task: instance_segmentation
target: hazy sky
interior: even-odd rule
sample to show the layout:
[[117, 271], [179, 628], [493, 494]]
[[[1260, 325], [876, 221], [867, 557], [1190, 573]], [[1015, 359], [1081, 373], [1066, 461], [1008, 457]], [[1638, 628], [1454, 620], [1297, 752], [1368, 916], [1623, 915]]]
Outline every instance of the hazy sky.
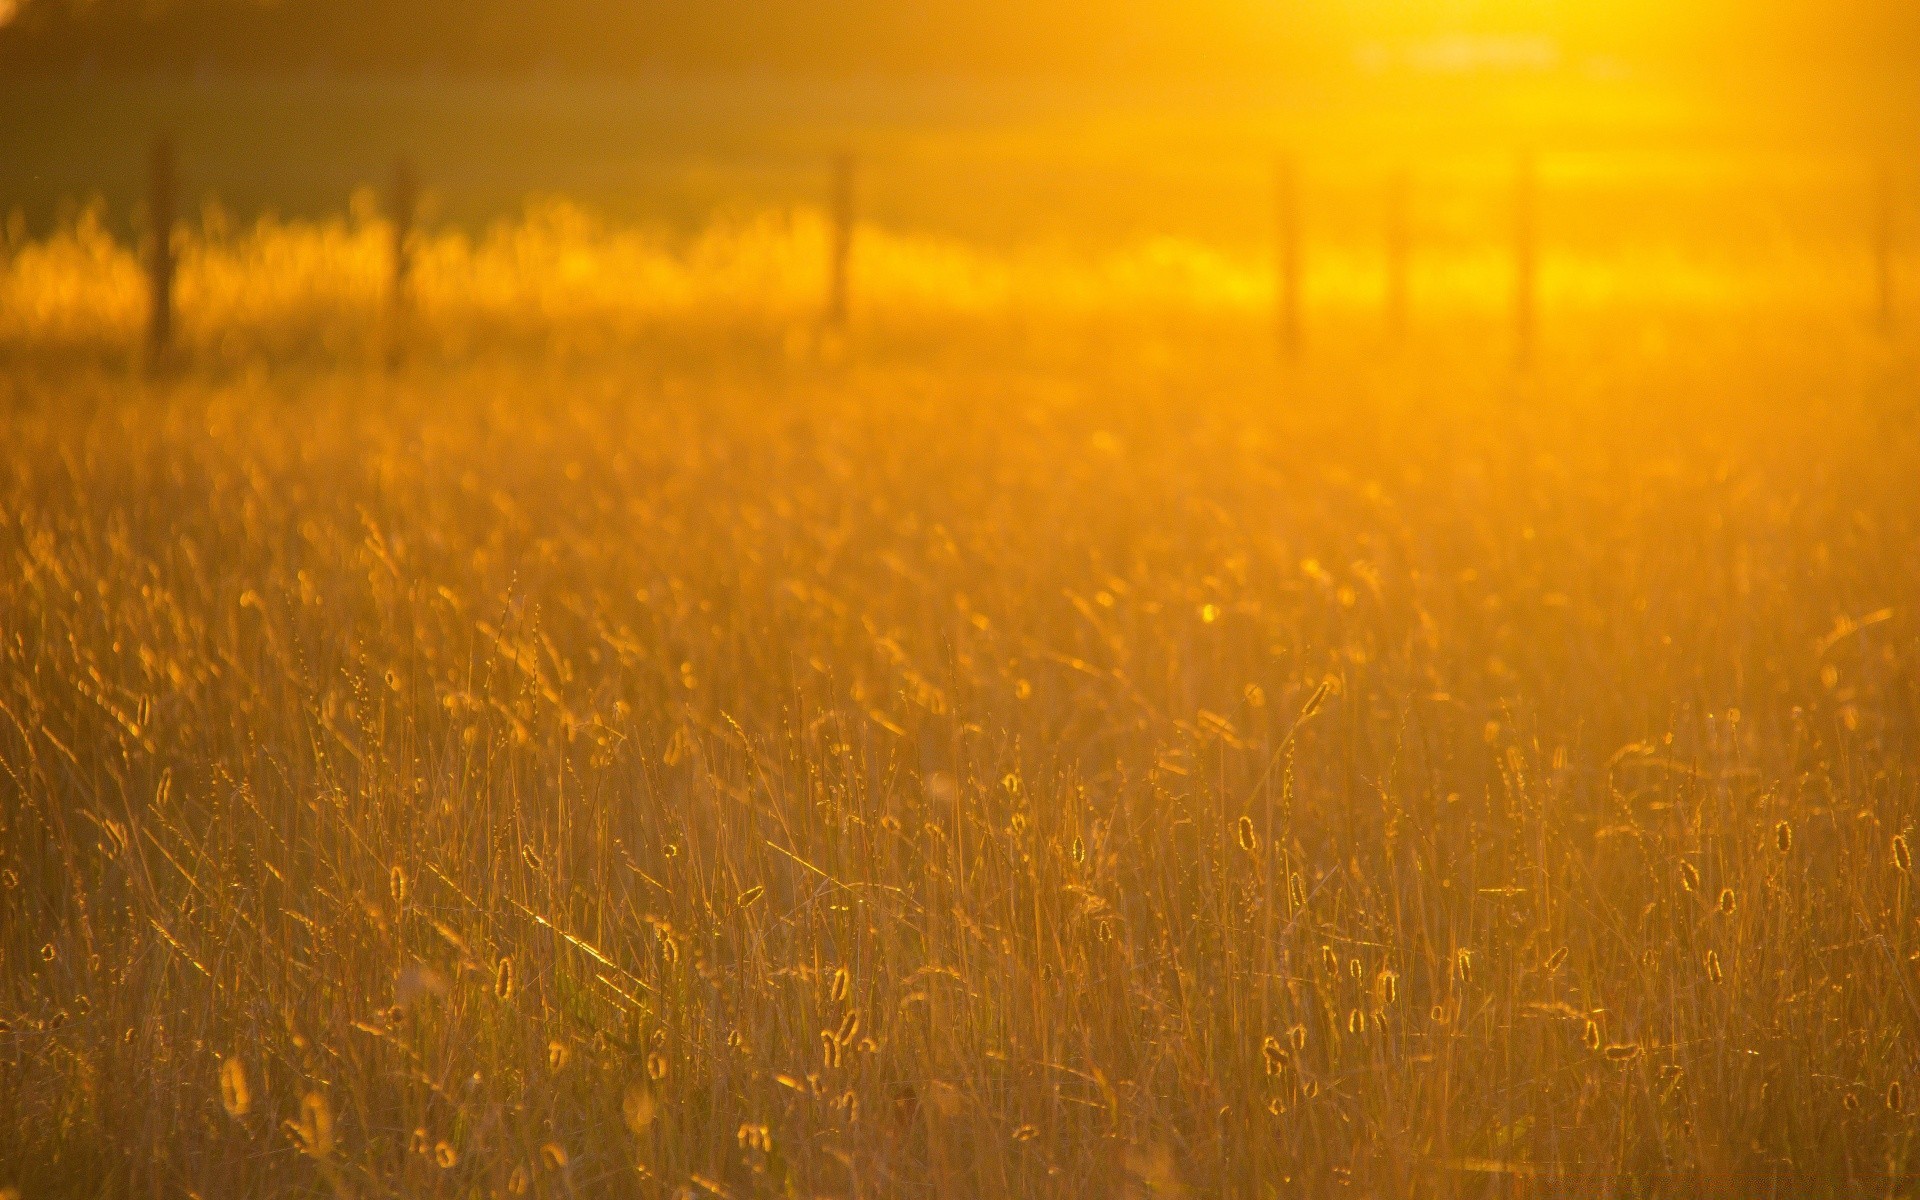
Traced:
[[0, 14], [21, 6], [0, 34], [0, 60], [48, 66], [99, 65], [418, 67], [755, 68], [832, 72], [957, 71], [1212, 73], [1368, 67], [1529, 69], [1549, 59], [1572, 66], [1595, 60], [1706, 71], [1907, 72], [1920, 57], [1920, 4], [1913, 0], [1306, 0], [772, 0], [290, 0], [0, 0]]

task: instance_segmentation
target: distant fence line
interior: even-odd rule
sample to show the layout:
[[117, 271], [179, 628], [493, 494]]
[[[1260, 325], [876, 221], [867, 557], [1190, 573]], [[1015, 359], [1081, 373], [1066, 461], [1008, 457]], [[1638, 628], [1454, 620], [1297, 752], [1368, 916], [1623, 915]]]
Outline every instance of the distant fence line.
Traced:
[[418, 187], [414, 170], [409, 160], [402, 157], [395, 162], [387, 203], [391, 234], [390, 252], [392, 269], [388, 305], [386, 358], [390, 369], [398, 366], [404, 356], [410, 301], [409, 283], [412, 267], [412, 228], [417, 209]]
[[[173, 241], [178, 183], [172, 139], [164, 135], [156, 139], [150, 160], [146, 267], [148, 298], [146, 360], [151, 369], [159, 369], [167, 360], [173, 338], [174, 288], [179, 266]], [[418, 209], [419, 184], [411, 161], [403, 155], [395, 163], [384, 206], [391, 232], [384, 356], [391, 369], [404, 359], [409, 323], [412, 232]], [[828, 329], [843, 333], [849, 323], [851, 310], [851, 266], [856, 213], [855, 195], [856, 157], [843, 150], [830, 159], [828, 292], [822, 320]]]
[[149, 361], [157, 364], [164, 359], [172, 337], [173, 289], [176, 267], [171, 235], [174, 221], [177, 182], [172, 141], [164, 136], [157, 140], [151, 155], [148, 212], [153, 229], [148, 264], [150, 300], [147, 345]]
[[[178, 170], [171, 138], [157, 138], [150, 157], [145, 265], [147, 295], [146, 360], [155, 367], [165, 362], [174, 337], [177, 260], [173, 234], [177, 218]], [[1298, 157], [1284, 152], [1275, 162], [1274, 297], [1277, 347], [1283, 358], [1295, 359], [1303, 352], [1305, 252]], [[1534, 360], [1537, 345], [1540, 248], [1536, 154], [1527, 147], [1516, 155], [1512, 187], [1510, 315], [1515, 363], [1524, 368]], [[413, 234], [419, 207], [419, 180], [409, 159], [396, 160], [383, 206], [390, 233], [385, 332], [386, 362], [395, 366], [404, 359], [410, 321]], [[853, 153], [842, 150], [825, 163], [829, 234], [820, 322], [828, 329], [843, 332], [851, 321], [858, 162]], [[1411, 173], [1404, 165], [1391, 171], [1385, 182], [1383, 323], [1391, 339], [1403, 339], [1409, 325], [1409, 272], [1413, 255]], [[1875, 175], [1868, 223], [1872, 260], [1875, 319], [1882, 332], [1891, 332], [1895, 322], [1896, 190], [1891, 166], [1883, 163]]]

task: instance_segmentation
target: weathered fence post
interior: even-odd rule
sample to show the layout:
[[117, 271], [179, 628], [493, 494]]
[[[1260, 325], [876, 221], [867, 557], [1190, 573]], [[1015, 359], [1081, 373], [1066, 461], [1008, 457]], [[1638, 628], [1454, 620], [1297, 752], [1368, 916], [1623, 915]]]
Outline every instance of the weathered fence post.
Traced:
[[410, 161], [403, 156], [395, 161], [388, 202], [388, 214], [391, 230], [391, 258], [392, 274], [388, 299], [387, 362], [389, 368], [397, 367], [404, 354], [411, 304], [409, 283], [412, 267], [412, 250], [411, 235], [418, 202], [417, 182]]
[[151, 154], [148, 205], [148, 250], [149, 316], [147, 334], [148, 366], [157, 369], [163, 363], [171, 341], [173, 320], [172, 292], [176, 267], [172, 239], [175, 214], [176, 181], [174, 152], [171, 140], [163, 135], [156, 140]]
[[1876, 181], [1873, 220], [1873, 235], [1875, 259], [1877, 312], [1878, 325], [1882, 333], [1892, 333], [1895, 317], [1895, 286], [1893, 262], [1895, 245], [1894, 213], [1895, 191], [1891, 165], [1882, 163]]
[[850, 318], [850, 263], [855, 215], [855, 161], [851, 152], [844, 151], [835, 155], [832, 163], [830, 208], [831, 230], [827, 324], [837, 330], [845, 330]]
[[1535, 354], [1537, 287], [1536, 170], [1532, 149], [1520, 152], [1517, 164], [1514, 203], [1514, 254], [1515, 258], [1514, 313], [1517, 362], [1523, 367], [1531, 365]]
[[1404, 167], [1395, 171], [1388, 181], [1385, 229], [1386, 249], [1386, 321], [1388, 334], [1395, 341], [1403, 340], [1407, 329], [1408, 307], [1408, 274], [1410, 246], [1409, 217], [1408, 210], [1410, 185], [1408, 172]]
[[1277, 162], [1275, 182], [1277, 255], [1276, 272], [1278, 338], [1282, 355], [1290, 360], [1299, 356], [1301, 341], [1301, 248], [1297, 169], [1292, 154], [1283, 154]]

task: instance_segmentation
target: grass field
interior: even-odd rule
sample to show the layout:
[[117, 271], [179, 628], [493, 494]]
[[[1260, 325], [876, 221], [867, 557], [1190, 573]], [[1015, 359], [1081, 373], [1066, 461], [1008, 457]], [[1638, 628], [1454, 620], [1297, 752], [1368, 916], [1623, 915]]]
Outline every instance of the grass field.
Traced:
[[138, 371], [138, 261], [105, 225], [10, 242], [0, 302], [0, 1187], [37, 1196], [1843, 1196], [1912, 1194], [1920, 1174], [1920, 931], [1910, 839], [1920, 836], [1920, 357], [1911, 334], [1871, 330], [1858, 246], [1841, 236], [1778, 260], [1569, 252], [1544, 264], [1542, 347], [1531, 369], [1513, 368], [1499, 246], [1464, 242], [1418, 269], [1414, 333], [1390, 347], [1377, 327], [1371, 260], [1333, 247], [1313, 261], [1308, 356], [1275, 361], [1267, 268], [1256, 252], [1194, 234], [1073, 254], [922, 229], [862, 228], [854, 328], [816, 328], [824, 230], [805, 207], [721, 222], [682, 242], [556, 210], [488, 233], [428, 232], [404, 362], [380, 369], [382, 231], [375, 219], [199, 226], [183, 240], [181, 349], [166, 371]]

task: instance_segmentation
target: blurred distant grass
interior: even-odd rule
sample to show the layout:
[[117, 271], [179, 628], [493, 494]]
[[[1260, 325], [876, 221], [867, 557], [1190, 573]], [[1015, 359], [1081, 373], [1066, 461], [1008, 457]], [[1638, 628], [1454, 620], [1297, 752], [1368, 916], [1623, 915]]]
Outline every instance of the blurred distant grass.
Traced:
[[[451, 363], [504, 352], [538, 358], [592, 356], [659, 341], [696, 346], [723, 329], [733, 345], [767, 347], [776, 357], [817, 352], [827, 289], [829, 227], [816, 206], [744, 210], [682, 233], [614, 223], [566, 200], [546, 200], [471, 233], [449, 223], [431, 224], [411, 236], [407, 305], [391, 309], [391, 228], [380, 216], [377, 192], [359, 188], [344, 213], [313, 220], [243, 219], [214, 204], [176, 227], [175, 366], [204, 368], [248, 363], [369, 364], [396, 349], [411, 357]], [[1274, 267], [1268, 250], [1161, 234], [1096, 247], [1038, 243], [1003, 246], [896, 228], [869, 218], [857, 227], [851, 264], [855, 340], [862, 344], [965, 342], [974, 329], [1026, 330], [1013, 344], [1131, 331], [1152, 346], [1162, 336], [1247, 338], [1262, 363], [1273, 357]], [[1676, 344], [1793, 328], [1815, 341], [1856, 339], [1875, 323], [1871, 259], [1861, 245], [1569, 245], [1553, 240], [1542, 247], [1539, 290], [1542, 349], [1547, 355], [1629, 357]], [[1385, 263], [1380, 247], [1316, 240], [1307, 245], [1302, 307], [1310, 356], [1376, 353], [1442, 345], [1466, 359], [1511, 360], [1513, 265], [1494, 229], [1472, 239], [1418, 242], [1408, 268], [1410, 341], [1396, 349], [1384, 318]], [[148, 302], [139, 246], [92, 205], [51, 236], [36, 239], [16, 225], [0, 246], [0, 357], [28, 368], [60, 360], [136, 364]], [[1911, 248], [1896, 263], [1897, 280], [1913, 276]]]

